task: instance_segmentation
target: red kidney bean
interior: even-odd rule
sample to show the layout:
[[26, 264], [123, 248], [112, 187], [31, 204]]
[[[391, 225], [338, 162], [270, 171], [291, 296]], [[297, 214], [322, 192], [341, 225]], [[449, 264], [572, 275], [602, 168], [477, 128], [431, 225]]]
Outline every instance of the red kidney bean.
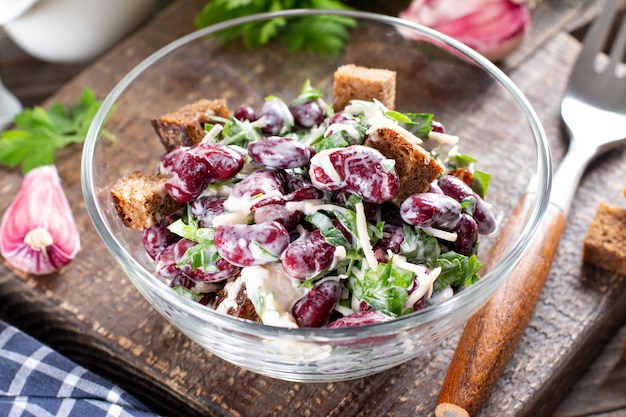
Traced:
[[334, 321], [326, 326], [326, 328], [333, 328], [350, 327], [366, 325], [379, 323], [389, 320], [382, 312], [371, 310], [364, 310], [366, 311], [361, 311], [345, 316]]
[[[239, 271], [238, 267], [230, 263], [223, 258], [219, 258], [213, 265], [218, 269], [216, 270], [206, 271], [202, 266], [194, 269], [190, 263], [183, 264], [178, 267], [180, 271], [194, 280], [204, 282], [210, 283], [223, 281], [233, 276]], [[197, 242], [196, 242], [185, 239], [181, 239], [174, 247], [174, 255], [177, 263], [189, 248], [197, 245]]]
[[[267, 263], [276, 261], [287, 247], [290, 241], [289, 233], [283, 225], [275, 221], [256, 224], [227, 224], [216, 226], [214, 237], [214, 242], [220, 255], [229, 262], [235, 265], [243, 267], [257, 265], [262, 265]], [[269, 259], [261, 254], [257, 245], [277, 259]]]
[[181, 239], [179, 238], [181, 237], [173, 233], [167, 228], [167, 223], [161, 222], [142, 230], [142, 243], [148, 254], [152, 259], [156, 259], [156, 256], [167, 247]]
[[337, 281], [327, 280], [310, 289], [308, 293], [294, 304], [292, 311], [294, 317], [299, 327], [321, 327], [327, 324], [331, 314], [339, 301], [341, 294], [341, 286]]
[[310, 278], [330, 267], [334, 260], [334, 255], [335, 247], [327, 242], [318, 229], [311, 232], [306, 231], [304, 234], [290, 244], [284, 252], [281, 260], [284, 271], [293, 278], [304, 279]]
[[400, 213], [404, 221], [409, 224], [414, 226], [431, 227], [440, 228], [449, 230], [455, 227], [461, 218], [461, 206], [459, 202], [453, 198], [444, 194], [428, 193], [419, 193], [411, 196], [404, 200], [400, 207]]
[[251, 198], [260, 195], [264, 195], [277, 190], [281, 193], [284, 193], [284, 189], [280, 172], [272, 169], [264, 169], [252, 173], [234, 186], [231, 195], [237, 198]]
[[329, 120], [329, 126], [336, 123], [352, 125], [357, 125], [359, 122], [358, 118], [351, 114], [346, 112], [336, 112]]
[[255, 223], [259, 223], [272, 220], [277, 221], [285, 226], [287, 230], [292, 231], [304, 220], [305, 214], [299, 210], [290, 210], [286, 208], [286, 203], [291, 202], [295, 202], [307, 200], [315, 200], [323, 198], [323, 193], [311, 185], [309, 185], [288, 194], [280, 196], [275, 196], [262, 199], [252, 205], [251, 209], [254, 211], [254, 217]]
[[174, 200], [184, 203], [190, 202], [200, 195], [209, 184], [222, 181], [232, 177], [242, 169], [244, 161], [243, 155], [226, 145], [201, 143], [190, 147], [180, 147], [168, 153], [161, 158], [160, 170], [161, 174], [169, 174], [173, 176], [165, 184], [168, 192]]
[[159, 276], [168, 280], [172, 280], [179, 276], [183, 275], [179, 268], [177, 267], [176, 263], [177, 261], [175, 257], [175, 247], [176, 243], [173, 243], [158, 253], [155, 258], [155, 271]]
[[394, 253], [400, 253], [401, 244], [403, 243], [404, 239], [404, 235], [403, 228], [401, 227], [389, 224], [385, 224], [383, 227], [383, 238], [375, 245], [385, 251], [390, 250]]
[[438, 180], [438, 184], [444, 193], [449, 196], [460, 202], [469, 197], [473, 197], [476, 201], [473, 217], [477, 224], [479, 233], [484, 234], [492, 233], [497, 228], [496, 220], [488, 204], [466, 184], [460, 179], [451, 175], [445, 175]]
[[313, 184], [320, 189], [328, 191], [348, 191], [360, 196], [366, 202], [380, 204], [393, 198], [399, 189], [399, 177], [395, 168], [386, 166], [387, 159], [378, 150], [362, 145], [354, 145], [344, 148], [339, 148], [324, 150], [311, 158], [309, 173]]
[[197, 199], [190, 203], [190, 209], [192, 214], [199, 222], [199, 227], [212, 227], [212, 223], [213, 219], [224, 212], [224, 203], [226, 199], [224, 197], [214, 196], [205, 196]]
[[248, 145], [248, 153], [253, 160], [268, 167], [287, 169], [306, 166], [314, 153], [314, 149], [292, 138], [272, 136], [273, 137], [264, 137]]
[[325, 112], [321, 105], [314, 100], [304, 102], [290, 105], [289, 107], [290, 111], [293, 116], [296, 125], [303, 128], [311, 128], [320, 124], [324, 120]]
[[274, 135], [279, 135], [290, 128], [292, 123], [293, 117], [287, 105], [280, 98], [272, 98], [264, 102], [258, 114], [258, 119], [264, 118], [264, 124], [261, 129], [265, 134]]
[[255, 223], [260, 223], [274, 221], [281, 223], [288, 231], [293, 231], [304, 220], [305, 215], [302, 211], [294, 210], [294, 211], [287, 209], [285, 205], [277, 203], [278, 204], [265, 204], [259, 207], [255, 208], [253, 214]]
[[479, 237], [479, 232], [477, 224], [474, 218], [467, 214], [463, 213], [459, 222], [453, 230], [457, 234], [457, 238], [455, 242], [449, 242], [448, 247], [456, 252], [467, 256], [471, 254], [474, 247]]
[[242, 105], [238, 107], [237, 107], [234, 112], [234, 118], [235, 118], [241, 121], [245, 121], [246, 120], [252, 122], [256, 120], [257, 119], [256, 114], [254, 110], [251, 106], [247, 105]]

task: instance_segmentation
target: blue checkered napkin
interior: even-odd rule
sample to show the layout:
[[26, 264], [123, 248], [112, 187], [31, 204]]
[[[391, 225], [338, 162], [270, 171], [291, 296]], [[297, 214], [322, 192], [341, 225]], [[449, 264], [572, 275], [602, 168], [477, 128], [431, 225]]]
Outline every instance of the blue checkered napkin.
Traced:
[[156, 417], [144, 405], [121, 389], [73, 362], [14, 327], [0, 321], [0, 416], [15, 417], [33, 416], [38, 417], [98, 417], [102, 416], [113, 417]]

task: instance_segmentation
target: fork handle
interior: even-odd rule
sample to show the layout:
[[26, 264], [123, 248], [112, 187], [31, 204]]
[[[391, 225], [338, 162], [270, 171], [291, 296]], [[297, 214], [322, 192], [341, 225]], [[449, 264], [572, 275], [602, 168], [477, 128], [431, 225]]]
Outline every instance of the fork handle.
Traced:
[[[520, 261], [509, 277], [495, 293], [491, 299], [467, 322], [443, 383], [435, 413], [437, 417], [465, 417], [474, 416], [481, 408], [518, 344], [532, 315], [553, 262], [566, 222], [566, 216], [562, 209], [550, 202], [538, 229]], [[491, 252], [500, 250], [497, 242]], [[512, 215], [510, 221], [515, 222], [516, 215]], [[505, 227], [502, 233], [506, 233], [509, 229]]]

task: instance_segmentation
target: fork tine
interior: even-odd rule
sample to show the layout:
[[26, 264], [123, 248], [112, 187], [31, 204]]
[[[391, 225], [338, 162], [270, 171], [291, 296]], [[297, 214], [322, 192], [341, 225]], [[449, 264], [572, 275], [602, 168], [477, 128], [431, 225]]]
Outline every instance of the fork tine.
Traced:
[[612, 22], [617, 12], [620, 0], [607, 0], [601, 14], [594, 22], [585, 36], [583, 43], [583, 47], [577, 59], [577, 63], [589, 64], [589, 65], [593, 66], [597, 55], [603, 48], [608, 34], [612, 26]]
[[612, 46], [610, 54], [610, 61], [607, 67], [607, 71], [609, 71], [615, 75], [617, 65], [623, 60], [625, 52], [626, 46], [626, 14], [621, 23], [620, 29]]

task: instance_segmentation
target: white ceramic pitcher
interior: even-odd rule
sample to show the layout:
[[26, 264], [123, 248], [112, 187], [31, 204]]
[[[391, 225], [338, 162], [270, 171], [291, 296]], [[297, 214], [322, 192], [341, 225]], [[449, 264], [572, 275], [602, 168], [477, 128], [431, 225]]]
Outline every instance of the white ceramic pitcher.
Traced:
[[155, 11], [159, 4], [163, 4], [164, 0], [0, 0], [0, 21], [10, 38], [28, 54], [45, 61], [61, 63], [84, 63], [100, 55], [133, 30]]

